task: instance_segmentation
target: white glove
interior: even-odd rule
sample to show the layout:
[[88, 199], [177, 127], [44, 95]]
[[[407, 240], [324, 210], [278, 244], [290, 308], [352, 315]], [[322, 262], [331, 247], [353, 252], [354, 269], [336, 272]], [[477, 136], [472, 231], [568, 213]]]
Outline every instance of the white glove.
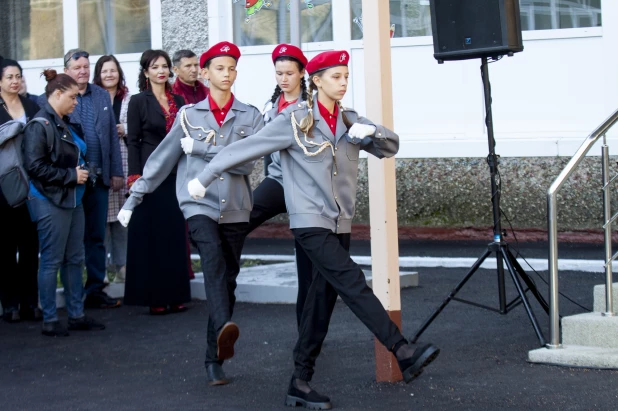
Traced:
[[204, 197], [206, 192], [206, 188], [201, 184], [197, 178], [195, 178], [188, 183], [188, 191], [191, 197], [196, 200], [200, 199]]
[[123, 227], [127, 227], [131, 218], [133, 211], [124, 209], [121, 209], [117, 217], [118, 221], [120, 222]]
[[374, 135], [376, 131], [376, 127], [372, 125], [361, 124], [359, 123], [354, 123], [350, 128], [348, 132], [349, 136], [355, 139], [362, 139], [368, 136]]
[[185, 137], [180, 140], [181, 146], [184, 152], [184, 153], [188, 155], [192, 153], [193, 149], [194, 140], [190, 137]]

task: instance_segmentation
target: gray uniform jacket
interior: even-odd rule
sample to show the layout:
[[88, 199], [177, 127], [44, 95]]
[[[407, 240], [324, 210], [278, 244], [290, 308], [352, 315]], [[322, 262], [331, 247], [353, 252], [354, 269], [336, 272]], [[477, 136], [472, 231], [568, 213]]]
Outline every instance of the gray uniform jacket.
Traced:
[[[283, 185], [283, 180], [281, 162], [280, 154], [278, 151], [271, 154], [272, 162], [268, 166], [268, 173], [267, 178], [271, 178], [278, 182], [279, 184]], [[283, 97], [280, 95], [274, 103], [267, 102], [263, 115], [265, 124], [267, 124], [275, 118], [278, 114], [278, 109], [279, 99]], [[297, 104], [304, 101], [299, 97]]]
[[[399, 150], [399, 139], [397, 134], [377, 124], [375, 135], [367, 137], [357, 144], [350, 143], [345, 137], [345, 126], [340, 113], [337, 125], [337, 136], [333, 135], [326, 121], [322, 119], [316, 106], [313, 110], [315, 121], [312, 138], [306, 137], [297, 126], [296, 137], [291, 121], [292, 113], [298, 123], [307, 115], [308, 110], [304, 102], [289, 107], [282, 112], [259, 132], [224, 149], [216, 155], [197, 178], [206, 188], [224, 174], [225, 170], [280, 150], [285, 199], [290, 221], [290, 228], [300, 228], [319, 227], [329, 229], [336, 233], [349, 233], [355, 211], [359, 150], [364, 150], [380, 158], [391, 157]], [[367, 119], [360, 117], [354, 110], [344, 110], [349, 122], [375, 125]]]
[[[254, 162], [249, 160], [237, 163], [224, 172], [218, 174], [216, 182], [207, 187], [205, 198], [194, 200], [188, 193], [188, 183], [203, 171], [213, 157], [226, 146], [243, 139], [263, 128], [262, 115], [257, 108], [243, 103], [235, 99], [221, 128], [210, 110], [209, 100], [205, 99], [195, 105], [184, 106], [178, 113], [174, 124], [169, 133], [150, 156], [145, 165], [143, 175], [131, 186], [131, 194], [122, 209], [132, 210], [140, 204], [145, 194], [153, 192], [178, 164], [176, 183], [177, 198], [185, 219], [198, 215], [205, 215], [220, 223], [248, 222], [252, 208], [252, 192], [248, 176], [253, 171]], [[191, 155], [185, 155], [179, 140], [188, 135], [195, 140]]]

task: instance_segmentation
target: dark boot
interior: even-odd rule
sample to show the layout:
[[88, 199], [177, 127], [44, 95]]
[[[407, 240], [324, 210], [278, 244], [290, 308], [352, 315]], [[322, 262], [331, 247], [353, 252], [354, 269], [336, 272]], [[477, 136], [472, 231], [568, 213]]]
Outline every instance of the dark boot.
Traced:
[[395, 350], [395, 355], [398, 361], [398, 364], [403, 376], [405, 382], [408, 383], [420, 375], [425, 367], [438, 357], [440, 350], [432, 344], [427, 344], [421, 345], [415, 348], [413, 344], [407, 343], [402, 345]]
[[300, 406], [313, 410], [330, 410], [332, 407], [329, 397], [320, 394], [311, 388], [306, 381], [298, 380], [293, 377], [290, 382], [286, 398], [285, 405], [293, 407]]
[[84, 331], [101, 330], [105, 330], [105, 325], [96, 321], [92, 318], [85, 316], [78, 318], [69, 318], [68, 323], [68, 329], [71, 330]]
[[42, 334], [48, 336], [54, 337], [59, 336], [69, 336], [67, 329], [62, 326], [59, 321], [55, 320], [57, 321], [45, 322], [42, 325]]
[[208, 365], [206, 369], [208, 385], [213, 386], [222, 385], [227, 385], [230, 381], [226, 377], [221, 365], [217, 363], [213, 363]]

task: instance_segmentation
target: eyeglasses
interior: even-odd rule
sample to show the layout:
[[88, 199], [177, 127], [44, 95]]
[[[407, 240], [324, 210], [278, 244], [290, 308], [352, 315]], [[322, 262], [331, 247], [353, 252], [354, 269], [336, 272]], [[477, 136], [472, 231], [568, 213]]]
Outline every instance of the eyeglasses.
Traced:
[[64, 63], [65, 65], [66, 66], [68, 62], [72, 59], [77, 60], [82, 57], [89, 58], [89, 53], [85, 51], [76, 51], [67, 58], [66, 58]]

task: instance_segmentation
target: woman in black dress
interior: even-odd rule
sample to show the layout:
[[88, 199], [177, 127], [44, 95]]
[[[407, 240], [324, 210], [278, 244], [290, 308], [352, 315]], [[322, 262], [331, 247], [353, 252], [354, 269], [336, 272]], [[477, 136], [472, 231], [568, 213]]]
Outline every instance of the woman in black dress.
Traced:
[[[176, 176], [175, 170], [154, 192], [146, 196], [142, 204], [135, 212], [128, 233], [128, 240], [125, 297], [125, 305], [150, 306], [150, 313], [154, 315], [185, 311], [184, 303], [190, 301], [190, 285], [186, 243], [185, 222], [176, 199], [175, 182]], [[172, 94], [168, 80], [173, 75], [170, 71], [171, 62], [167, 53], [161, 50], [147, 50], [142, 54], [140, 62], [139, 87], [140, 93], [132, 97], [128, 109], [128, 132], [127, 136], [129, 176], [127, 180], [129, 188], [141, 175], [146, 161], [171, 128], [179, 108], [184, 105], [184, 99], [180, 96]]]

